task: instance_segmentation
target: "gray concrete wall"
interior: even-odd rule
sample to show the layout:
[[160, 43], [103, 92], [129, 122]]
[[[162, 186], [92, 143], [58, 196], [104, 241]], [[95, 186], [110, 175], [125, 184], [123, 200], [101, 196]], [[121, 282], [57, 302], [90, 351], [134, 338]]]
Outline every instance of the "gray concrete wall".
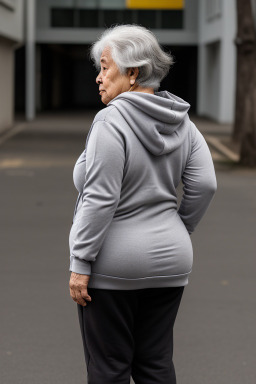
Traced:
[[222, 39], [221, 50], [222, 48], [221, 57], [221, 66], [220, 93], [221, 97], [220, 110], [219, 121], [225, 123], [231, 123], [234, 121], [235, 109], [235, 101], [236, 79], [236, 62], [237, 58], [236, 53], [236, 47], [234, 42], [235, 40], [237, 24], [236, 15], [236, 0], [223, 0], [223, 13], [225, 18], [223, 22], [222, 31], [223, 36]]
[[4, 1], [0, 3], [0, 36], [7, 38], [16, 42], [23, 42], [24, 38], [24, 0], [11, 0], [13, 1], [7, 0], [9, 1]]
[[0, 92], [0, 132], [10, 127], [13, 123], [13, 115], [14, 87], [13, 81], [14, 79], [14, 69], [13, 64], [14, 60], [13, 45], [11, 42], [6, 39], [0, 37], [0, 85], [1, 83]]
[[5, 0], [0, 2], [0, 85], [1, 83], [0, 92], [0, 132], [8, 128], [13, 124], [14, 114], [14, 50], [16, 46], [24, 43], [24, 0]]
[[[235, 0], [191, 0], [185, 2], [184, 19], [184, 30], [164, 30], [156, 29], [154, 31], [160, 43], [173, 46], [190, 45], [198, 45], [198, 114], [207, 116], [219, 122], [226, 123], [233, 123], [234, 113], [235, 76], [236, 66], [236, 55], [234, 43], [236, 24], [236, 16], [235, 12], [236, 4]], [[81, 44], [89, 44], [96, 40], [103, 31], [103, 29], [53, 28], [50, 27], [50, 7], [73, 7], [75, 3], [71, 0], [63, 0], [61, 3], [56, 0], [37, 0], [37, 22], [36, 41], [40, 43], [58, 43]], [[125, 8], [125, 0], [111, 0], [107, 2], [98, 1], [99, 7], [106, 8], [116, 7]], [[92, 0], [88, 1], [76, 1], [78, 7], [89, 8], [95, 6], [95, 1]]]
[[198, 114], [210, 117], [221, 123], [232, 123], [234, 119], [234, 104], [235, 84], [236, 62], [236, 50], [234, 42], [236, 30], [236, 4], [235, 0], [199, 0], [199, 29], [198, 42], [199, 46], [198, 69]]

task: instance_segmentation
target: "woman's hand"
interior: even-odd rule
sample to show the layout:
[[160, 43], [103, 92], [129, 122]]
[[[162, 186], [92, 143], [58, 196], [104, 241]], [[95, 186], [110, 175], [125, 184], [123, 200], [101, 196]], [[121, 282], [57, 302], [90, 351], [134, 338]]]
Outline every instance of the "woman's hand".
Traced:
[[79, 274], [72, 272], [70, 278], [69, 286], [70, 290], [70, 295], [74, 301], [83, 306], [87, 305], [86, 301], [91, 301], [91, 298], [88, 293], [87, 288], [89, 281], [90, 277], [89, 275], [85, 275]]

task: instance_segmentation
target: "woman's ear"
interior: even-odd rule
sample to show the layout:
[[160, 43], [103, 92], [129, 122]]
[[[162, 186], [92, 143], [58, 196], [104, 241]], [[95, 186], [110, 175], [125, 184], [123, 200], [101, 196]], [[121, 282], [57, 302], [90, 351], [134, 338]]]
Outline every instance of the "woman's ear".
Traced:
[[138, 67], [133, 67], [135, 68], [129, 68], [128, 71], [128, 75], [130, 80], [130, 84], [133, 85], [136, 81], [137, 76], [138, 78], [139, 71]]

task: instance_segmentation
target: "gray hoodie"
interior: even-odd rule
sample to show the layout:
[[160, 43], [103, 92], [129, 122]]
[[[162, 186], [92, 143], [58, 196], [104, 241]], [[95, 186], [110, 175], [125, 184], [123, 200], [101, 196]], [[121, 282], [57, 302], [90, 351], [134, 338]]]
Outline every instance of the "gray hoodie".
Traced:
[[[216, 180], [212, 159], [205, 140], [188, 116], [189, 103], [166, 91], [151, 94], [135, 92], [124, 92], [112, 100], [107, 106], [96, 115], [88, 135], [85, 150], [78, 159], [74, 169], [74, 183], [79, 193], [70, 234], [70, 271], [91, 276], [88, 286], [92, 288], [129, 290], [156, 287], [185, 286], [192, 268], [193, 253], [190, 235], [204, 214], [216, 190]], [[176, 189], [181, 180], [184, 184], [182, 201], [178, 208]]]

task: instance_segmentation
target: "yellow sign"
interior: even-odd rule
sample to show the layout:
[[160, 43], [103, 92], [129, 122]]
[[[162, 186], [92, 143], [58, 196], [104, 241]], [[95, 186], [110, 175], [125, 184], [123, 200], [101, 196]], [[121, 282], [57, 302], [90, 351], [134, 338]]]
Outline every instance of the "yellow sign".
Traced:
[[185, 8], [184, 7], [184, 0], [126, 0], [126, 6], [127, 8], [140, 9], [172, 9], [172, 10], [176, 9], [176, 10]]

